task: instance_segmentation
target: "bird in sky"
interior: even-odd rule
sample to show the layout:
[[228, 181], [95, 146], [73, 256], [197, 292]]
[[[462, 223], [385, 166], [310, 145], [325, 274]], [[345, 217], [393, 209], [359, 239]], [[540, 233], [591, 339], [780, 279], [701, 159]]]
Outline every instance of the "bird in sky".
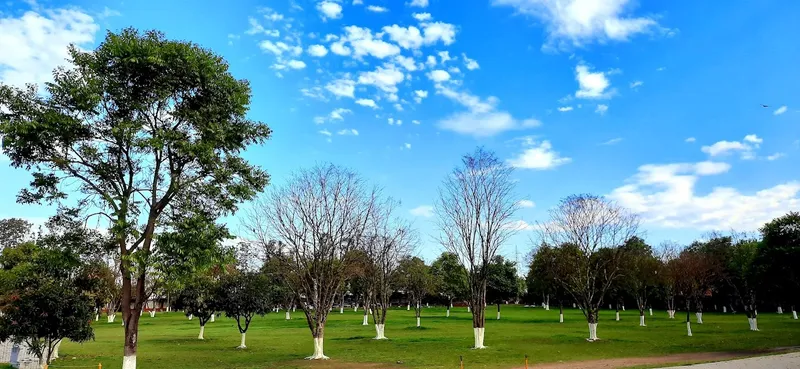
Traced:
[[760, 104], [762, 108], [768, 108], [769, 106], [770, 105]]

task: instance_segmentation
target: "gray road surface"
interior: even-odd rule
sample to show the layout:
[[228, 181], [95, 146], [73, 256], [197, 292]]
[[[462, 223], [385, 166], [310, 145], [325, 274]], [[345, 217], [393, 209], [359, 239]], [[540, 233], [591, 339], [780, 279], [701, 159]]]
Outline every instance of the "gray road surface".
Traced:
[[671, 369], [757, 369], [795, 369], [800, 368], [800, 353], [788, 353], [790, 354], [774, 355], [728, 361], [686, 366], [671, 367]]

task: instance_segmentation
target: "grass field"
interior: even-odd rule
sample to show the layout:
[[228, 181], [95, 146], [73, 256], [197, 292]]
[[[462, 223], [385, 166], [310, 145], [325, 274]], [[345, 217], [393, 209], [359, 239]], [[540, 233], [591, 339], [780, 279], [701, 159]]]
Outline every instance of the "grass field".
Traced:
[[[669, 320], [665, 311], [654, 311], [654, 316], [648, 316], [647, 327], [638, 327], [638, 311], [621, 312], [621, 322], [614, 321], [614, 311], [601, 311], [598, 329], [599, 342], [589, 343], [584, 340], [589, 331], [580, 310], [565, 310], [565, 323], [558, 324], [558, 310], [504, 306], [502, 320], [486, 319], [486, 350], [470, 350], [473, 340], [470, 314], [463, 308], [455, 308], [450, 318], [446, 318], [444, 308], [423, 308], [422, 329], [416, 328], [413, 312], [395, 308], [390, 311], [386, 327], [387, 341], [374, 341], [374, 326], [361, 326], [362, 314], [347, 310], [341, 315], [336, 309], [330, 315], [325, 334], [325, 354], [333, 359], [328, 364], [300, 360], [313, 352], [312, 339], [303, 315], [298, 310], [290, 321], [285, 321], [283, 312], [255, 319], [247, 335], [247, 350], [236, 350], [240, 337], [234, 320], [223, 318], [207, 325], [204, 341], [198, 340], [199, 323], [196, 319], [190, 321], [180, 313], [160, 313], [153, 319], [147, 313], [142, 317], [139, 338], [138, 368], [143, 369], [252, 368], [366, 367], [429, 368], [459, 368], [459, 356], [464, 356], [465, 368], [509, 368], [522, 366], [526, 353], [532, 363], [606, 358], [652, 356], [688, 352], [753, 350], [800, 345], [800, 322], [791, 319], [791, 315], [763, 314], [759, 316], [759, 332], [750, 332], [744, 315], [705, 313], [703, 325], [692, 324], [693, 337], [686, 337], [684, 314], [678, 313], [675, 320]], [[106, 368], [117, 368], [121, 365], [123, 330], [119, 322], [111, 324], [102, 320], [95, 323], [95, 341], [82, 344], [65, 342], [60, 349], [62, 359], [53, 362], [52, 369], [81, 366], [96, 368], [99, 362]], [[490, 307], [488, 316], [494, 317], [494, 310]]]

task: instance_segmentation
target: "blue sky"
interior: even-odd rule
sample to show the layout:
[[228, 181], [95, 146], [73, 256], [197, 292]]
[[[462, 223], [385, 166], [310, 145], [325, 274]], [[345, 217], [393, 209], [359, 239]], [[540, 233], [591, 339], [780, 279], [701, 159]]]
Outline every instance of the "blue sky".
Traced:
[[[47, 81], [51, 69], [62, 64], [69, 42], [90, 49], [102, 40], [105, 31], [128, 27], [163, 30], [169, 38], [193, 41], [224, 56], [236, 77], [249, 80], [254, 90], [250, 117], [271, 125], [275, 135], [266, 145], [248, 150], [247, 157], [266, 168], [278, 184], [293, 170], [326, 161], [352, 167], [402, 202], [401, 214], [413, 220], [421, 235], [420, 255], [430, 260], [442, 250], [433, 240], [433, 219], [429, 216], [439, 183], [464, 154], [483, 144], [515, 167], [519, 198], [527, 201], [516, 217], [521, 232], [501, 251], [508, 256], [528, 253], [536, 222], [547, 220], [547, 210], [568, 194], [583, 193], [606, 195], [640, 214], [649, 243], [656, 245], [668, 239], [686, 243], [710, 230], [754, 231], [763, 222], [800, 206], [797, 158], [800, 153], [799, 48], [792, 35], [800, 34], [800, 3], [791, 1], [740, 1], [718, 2], [595, 0], [416, 0], [238, 1], [223, 5], [217, 1], [40, 1], [0, 3], [0, 81], [13, 84]], [[15, 193], [29, 181], [26, 172], [13, 169], [0, 156], [0, 217], [21, 216], [41, 221], [52, 209], [14, 204]], [[237, 220], [231, 217], [229, 224], [236, 231]]]

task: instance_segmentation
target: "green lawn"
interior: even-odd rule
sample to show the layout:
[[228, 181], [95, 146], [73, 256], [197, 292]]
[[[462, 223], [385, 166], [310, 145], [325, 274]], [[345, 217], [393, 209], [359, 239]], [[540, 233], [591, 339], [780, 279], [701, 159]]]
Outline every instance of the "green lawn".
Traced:
[[[584, 340], [589, 331], [580, 310], [568, 309], [565, 314], [565, 323], [558, 324], [558, 311], [504, 306], [502, 320], [488, 319], [486, 326], [485, 350], [470, 350], [473, 340], [470, 314], [463, 308], [455, 308], [450, 318], [445, 318], [444, 308], [423, 308], [422, 329], [416, 329], [413, 313], [402, 308], [390, 311], [386, 328], [387, 341], [371, 340], [375, 334], [373, 326], [361, 326], [362, 314], [350, 310], [341, 315], [335, 310], [330, 315], [325, 336], [325, 354], [333, 359], [325, 364], [300, 360], [313, 352], [312, 338], [303, 316], [298, 310], [291, 321], [285, 321], [283, 312], [255, 319], [247, 335], [247, 350], [236, 350], [240, 337], [234, 320], [220, 319], [206, 326], [204, 341], [196, 340], [200, 324], [195, 320], [189, 321], [180, 313], [158, 314], [154, 319], [145, 314], [141, 319], [138, 361], [140, 369], [255, 368], [296, 368], [317, 367], [357, 367], [343, 363], [377, 363], [367, 367], [458, 368], [459, 356], [463, 355], [466, 368], [511, 368], [523, 365], [524, 355], [528, 354], [531, 363], [619, 357], [652, 356], [672, 353], [750, 350], [800, 345], [800, 322], [791, 319], [791, 314], [762, 314], [759, 318], [760, 332], [750, 332], [744, 315], [705, 313], [703, 325], [693, 324], [693, 337], [686, 337], [684, 315], [678, 312], [676, 320], [668, 320], [666, 312], [658, 311], [648, 318], [647, 327], [638, 327], [638, 312], [629, 310], [623, 313], [620, 323], [613, 320], [614, 311], [602, 310], [598, 330], [599, 342], [589, 343]], [[117, 368], [121, 365], [123, 330], [119, 322], [111, 324], [101, 321], [95, 323], [95, 341], [82, 344], [66, 342], [61, 347], [62, 358], [53, 363], [52, 368], [83, 365], [92, 366], [102, 363], [104, 368]], [[491, 306], [487, 316], [495, 317]]]

